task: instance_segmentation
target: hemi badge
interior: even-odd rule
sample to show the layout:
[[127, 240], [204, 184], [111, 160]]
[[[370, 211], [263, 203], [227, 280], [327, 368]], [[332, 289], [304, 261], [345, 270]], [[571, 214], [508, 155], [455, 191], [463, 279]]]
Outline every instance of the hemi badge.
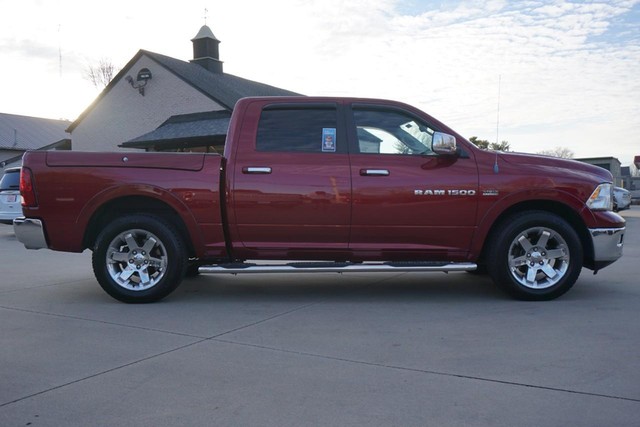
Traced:
[[499, 191], [494, 189], [489, 189], [491, 190], [483, 190], [482, 195], [485, 196], [497, 196], [499, 195]]

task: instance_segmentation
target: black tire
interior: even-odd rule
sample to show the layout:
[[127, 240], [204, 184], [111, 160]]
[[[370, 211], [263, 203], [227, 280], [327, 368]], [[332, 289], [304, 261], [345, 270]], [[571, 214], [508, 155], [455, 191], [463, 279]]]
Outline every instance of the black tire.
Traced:
[[466, 273], [476, 276], [486, 276], [488, 273], [487, 266], [483, 264], [478, 264], [476, 270], [470, 270]]
[[200, 264], [196, 263], [189, 263], [186, 269], [185, 276], [187, 278], [191, 278], [196, 277], [200, 274], [199, 271]]
[[184, 277], [188, 259], [183, 239], [171, 223], [157, 216], [146, 214], [131, 214], [114, 220], [108, 224], [96, 239], [92, 259], [94, 273], [101, 287], [112, 297], [125, 303], [148, 303], [160, 300], [175, 290]]
[[564, 294], [574, 285], [581, 271], [583, 262], [583, 252], [579, 237], [569, 223], [557, 215], [543, 211], [529, 211], [516, 214], [500, 224], [488, 246], [485, 258], [489, 274], [497, 285], [512, 296], [520, 300], [535, 301], [551, 300]]

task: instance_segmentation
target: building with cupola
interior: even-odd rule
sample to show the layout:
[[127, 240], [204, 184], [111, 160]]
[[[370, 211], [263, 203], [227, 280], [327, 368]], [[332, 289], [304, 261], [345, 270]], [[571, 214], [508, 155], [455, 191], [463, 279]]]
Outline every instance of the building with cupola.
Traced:
[[237, 100], [249, 96], [283, 96], [300, 95], [291, 91], [225, 73], [219, 51], [220, 42], [205, 24], [191, 41], [193, 45], [193, 59], [185, 61], [145, 50], [139, 50], [105, 88], [96, 99], [66, 130], [71, 134], [72, 150], [77, 151], [107, 151], [141, 149], [149, 151], [193, 151], [218, 152], [223, 144], [230, 115]]

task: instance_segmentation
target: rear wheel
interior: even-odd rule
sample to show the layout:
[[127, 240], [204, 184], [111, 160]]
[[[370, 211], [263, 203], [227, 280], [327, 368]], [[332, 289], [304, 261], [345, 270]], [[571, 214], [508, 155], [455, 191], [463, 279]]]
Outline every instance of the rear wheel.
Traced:
[[108, 224], [97, 238], [92, 259], [94, 273], [101, 287], [111, 296], [121, 301], [129, 303], [146, 303], [160, 300], [176, 289], [184, 276], [187, 263], [186, 250], [182, 239], [172, 224], [157, 216], [142, 214], [135, 214], [119, 218]]
[[518, 214], [502, 223], [502, 227], [489, 244], [487, 256], [489, 274], [498, 286], [516, 298], [524, 300], [548, 300], [553, 299], [567, 292], [575, 283], [582, 269], [583, 256], [582, 247], [577, 233], [567, 222], [557, 215], [542, 211], [531, 211]]

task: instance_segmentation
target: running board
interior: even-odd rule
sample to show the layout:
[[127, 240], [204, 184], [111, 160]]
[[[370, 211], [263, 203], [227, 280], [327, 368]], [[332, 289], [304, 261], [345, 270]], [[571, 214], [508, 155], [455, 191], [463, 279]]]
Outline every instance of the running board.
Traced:
[[424, 262], [398, 262], [376, 263], [349, 263], [327, 262], [296, 262], [284, 264], [263, 264], [241, 263], [221, 264], [199, 267], [199, 272], [203, 274], [237, 274], [260, 273], [322, 273], [326, 272], [337, 273], [358, 272], [362, 273], [383, 272], [447, 272], [472, 271], [477, 269], [477, 264], [473, 263]]

